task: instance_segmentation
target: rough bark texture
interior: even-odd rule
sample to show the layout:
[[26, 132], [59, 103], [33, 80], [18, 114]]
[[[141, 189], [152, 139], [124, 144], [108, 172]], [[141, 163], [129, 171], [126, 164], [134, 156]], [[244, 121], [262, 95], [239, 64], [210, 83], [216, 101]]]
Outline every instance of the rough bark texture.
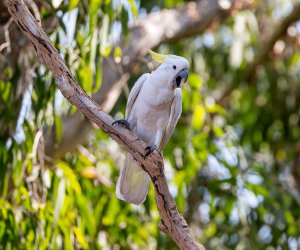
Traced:
[[113, 119], [102, 110], [97, 103], [90, 98], [80, 87], [59, 54], [38, 22], [30, 13], [22, 0], [6, 0], [5, 3], [14, 20], [25, 35], [32, 43], [40, 61], [48, 67], [52, 72], [57, 82], [58, 87], [66, 98], [85, 116], [92, 122], [96, 124], [112, 138], [116, 140], [121, 145], [136, 159], [150, 176], [155, 189], [157, 206], [161, 217], [160, 229], [169, 235], [181, 249], [206, 249], [194, 239], [191, 234], [188, 226], [183, 217], [179, 214], [173, 199], [169, 191], [163, 169], [163, 160], [159, 154], [155, 152], [145, 159], [143, 156], [146, 144], [135, 135], [129, 131], [121, 127], [115, 126], [111, 126]]
[[[110, 112], [117, 100], [132, 71], [137, 68], [137, 64], [140, 64], [140, 60], [149, 50], [158, 46], [163, 43], [176, 41], [176, 40], [199, 34], [206, 30], [211, 24], [226, 17], [235, 9], [245, 7], [240, 3], [244, 1], [233, 0], [229, 1], [231, 4], [227, 10], [221, 7], [218, 0], [204, 0], [196, 2], [191, 2], [184, 5], [178, 9], [166, 9], [159, 12], [151, 13], [134, 27], [130, 29], [127, 45], [121, 45], [124, 56], [122, 63], [118, 64], [110, 58], [105, 59], [103, 65], [103, 77], [101, 89], [91, 97], [102, 107], [105, 112]], [[55, 140], [55, 130], [46, 139], [46, 154], [55, 158], [65, 155], [65, 153], [74, 149], [78, 143], [82, 143], [92, 128], [91, 124], [78, 113], [63, 117], [63, 134], [61, 140], [57, 143]]]

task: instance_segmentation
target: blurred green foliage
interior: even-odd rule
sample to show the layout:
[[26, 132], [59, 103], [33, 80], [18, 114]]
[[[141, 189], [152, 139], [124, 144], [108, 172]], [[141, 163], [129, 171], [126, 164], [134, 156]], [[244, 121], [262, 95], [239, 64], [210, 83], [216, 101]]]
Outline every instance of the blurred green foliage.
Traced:
[[[278, 40], [269, 55], [250, 77], [245, 77], [251, 61], [265, 48], [260, 47], [261, 41], [266, 40], [292, 8], [293, 1], [277, 0], [258, 4], [251, 9], [235, 12], [228, 18], [212, 27], [203, 34], [160, 46], [161, 53], [171, 53], [186, 57], [191, 63], [191, 71], [188, 83], [183, 89], [183, 112], [175, 131], [164, 152], [166, 173], [171, 191], [179, 210], [183, 213], [197, 239], [209, 249], [300, 249], [300, 181], [293, 175], [295, 168], [299, 168], [300, 146], [299, 49], [300, 23], [291, 24], [287, 33]], [[32, 60], [32, 83], [28, 83], [21, 94], [17, 91], [23, 83], [20, 79], [22, 73], [19, 65], [7, 66], [2, 70], [0, 83], [0, 249], [177, 249], [173, 242], [158, 230], [159, 217], [152, 186], [145, 204], [137, 207], [115, 199], [115, 185], [119, 171], [124, 161], [124, 151], [97, 128], [85, 143], [59, 160], [44, 156], [44, 137], [48, 133], [46, 128], [55, 127], [57, 141], [62, 137], [62, 116], [76, 112], [59, 93], [49, 71]], [[50, 37], [85, 90], [91, 95], [99, 89], [103, 73], [100, 66], [103, 59], [112, 53], [116, 61], [122, 56], [122, 50], [115, 38], [122, 34], [126, 38], [130, 32], [128, 23], [139, 19], [139, 14], [177, 6], [187, 1], [101, 1], [97, 0], [85, 1], [51, 1], [41, 11], [42, 20], [54, 16], [59, 22], [50, 33]], [[116, 117], [125, 111], [126, 95], [125, 90], [112, 112]], [[138, 76], [133, 75], [129, 82], [131, 87]], [[222, 98], [227, 89], [231, 90]]]

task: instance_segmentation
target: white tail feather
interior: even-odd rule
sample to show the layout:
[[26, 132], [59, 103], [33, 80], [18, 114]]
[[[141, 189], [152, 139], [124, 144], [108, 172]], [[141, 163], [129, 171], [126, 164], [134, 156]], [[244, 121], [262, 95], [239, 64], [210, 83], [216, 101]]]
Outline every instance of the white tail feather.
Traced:
[[130, 154], [127, 154], [126, 158], [125, 165], [121, 171], [119, 178], [117, 183], [116, 194], [119, 199], [127, 201], [136, 205], [143, 203], [147, 195], [148, 191], [148, 187], [150, 178], [148, 174], [143, 170]]

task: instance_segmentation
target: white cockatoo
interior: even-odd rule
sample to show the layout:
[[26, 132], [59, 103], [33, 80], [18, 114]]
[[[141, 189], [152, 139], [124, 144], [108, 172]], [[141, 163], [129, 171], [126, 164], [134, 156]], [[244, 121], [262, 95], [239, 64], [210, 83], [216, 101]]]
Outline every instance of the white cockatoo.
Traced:
[[[134, 85], [128, 97], [125, 119], [116, 121], [112, 124], [122, 124], [136, 134], [147, 143], [147, 147], [145, 151], [145, 157], [154, 150], [161, 151], [167, 143], [177, 123], [182, 111], [182, 93], [181, 88], [183, 83], [187, 81], [189, 68], [189, 63], [185, 58], [173, 55], [164, 55], [149, 51], [153, 59], [158, 62], [161, 63], [157, 69], [150, 74], [146, 73], [141, 76]], [[137, 205], [143, 203], [147, 195], [150, 177], [141, 167], [137, 161], [127, 152], [125, 164], [119, 176], [117, 184], [116, 193], [118, 198]]]

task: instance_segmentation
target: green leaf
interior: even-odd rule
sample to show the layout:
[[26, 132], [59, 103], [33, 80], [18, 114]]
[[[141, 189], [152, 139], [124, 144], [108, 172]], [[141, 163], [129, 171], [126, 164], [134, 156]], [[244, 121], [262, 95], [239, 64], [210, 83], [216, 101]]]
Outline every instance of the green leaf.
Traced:
[[206, 105], [205, 108], [209, 113], [218, 113], [222, 115], [225, 115], [226, 112], [224, 108], [217, 104], [212, 104], [210, 105]]
[[61, 140], [63, 131], [63, 125], [60, 115], [55, 114], [54, 118], [55, 126], [55, 131], [56, 141], [59, 142]]
[[201, 129], [204, 123], [206, 115], [205, 110], [203, 106], [203, 105], [198, 104], [200, 105], [198, 105], [196, 106], [194, 112], [192, 121], [193, 127], [193, 128], [197, 130]]
[[97, 16], [98, 18], [97, 12], [100, 8], [102, 1], [103, 0], [91, 0], [89, 6], [89, 13], [90, 27], [90, 31], [92, 32], [97, 24]]
[[213, 131], [217, 137], [222, 137], [224, 135], [224, 131], [218, 126], [212, 126], [212, 129]]
[[121, 61], [122, 55], [122, 51], [120, 47], [118, 46], [116, 46], [114, 50], [114, 60], [118, 63], [122, 62]]
[[87, 93], [89, 95], [91, 95], [92, 91], [92, 87], [93, 81], [92, 73], [91, 69], [89, 65], [84, 65], [79, 71], [79, 76], [80, 82], [83, 88]]
[[201, 89], [203, 80], [201, 79], [203, 78], [199, 77], [201, 76], [195, 73], [190, 73], [188, 79], [189, 86], [190, 84], [194, 89], [199, 90]]
[[106, 13], [103, 17], [102, 22], [102, 26], [100, 30], [100, 51], [103, 56], [106, 57], [108, 56], [111, 49], [109, 45], [108, 44], [107, 36], [108, 36], [109, 21], [109, 17]]
[[210, 223], [207, 227], [206, 225], [205, 231], [207, 236], [210, 237], [214, 236], [217, 231], [217, 227], [215, 223]]
[[130, 0], [127, 2], [129, 2], [131, 9], [131, 11], [135, 19], [139, 18], [138, 17], [138, 11], [135, 0]]
[[79, 228], [75, 226], [73, 226], [72, 229], [73, 233], [74, 233], [79, 244], [83, 249], [88, 249], [88, 245], [86, 241], [84, 236]]
[[61, 209], [63, 205], [65, 196], [65, 180], [66, 179], [62, 178], [61, 179], [58, 186], [57, 192], [55, 205], [54, 212], [54, 221], [53, 223], [55, 227], [56, 222], [59, 217]]
[[67, 184], [74, 190], [77, 195], [81, 195], [82, 194], [81, 187], [78, 181], [77, 177], [74, 172], [69, 166], [69, 165], [62, 161], [58, 161], [57, 163], [57, 167], [63, 171], [63, 174], [67, 181], [68, 181]]
[[71, 10], [78, 6], [79, 0], [69, 0], [69, 10]]
[[96, 79], [95, 84], [93, 88], [93, 93], [97, 92], [100, 88], [102, 84], [102, 70], [100, 65], [102, 64], [100, 62], [99, 65], [96, 65], [97, 69], [96, 70]]

